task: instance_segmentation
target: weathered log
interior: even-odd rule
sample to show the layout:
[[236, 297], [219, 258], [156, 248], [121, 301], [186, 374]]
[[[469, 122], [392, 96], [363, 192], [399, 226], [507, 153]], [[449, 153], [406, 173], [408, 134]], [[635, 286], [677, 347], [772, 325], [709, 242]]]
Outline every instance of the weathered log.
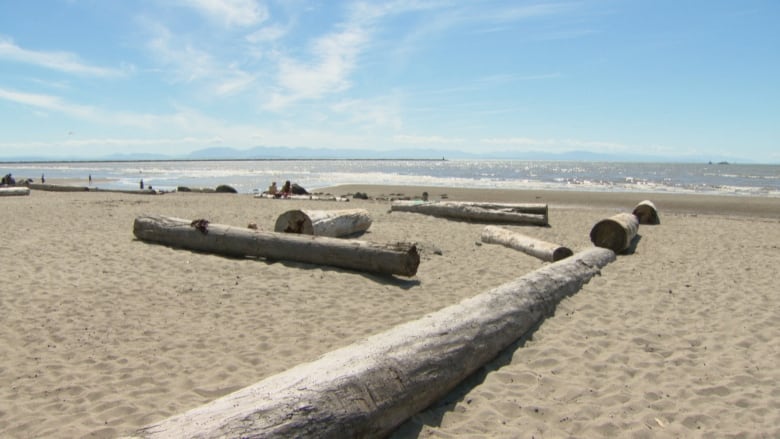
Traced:
[[9, 187], [0, 187], [0, 196], [24, 196], [30, 194], [30, 190], [28, 187], [16, 186]]
[[45, 183], [29, 183], [28, 186], [30, 189], [37, 190], [49, 191], [60, 192], [80, 192], [89, 191], [90, 188], [86, 186], [75, 186], [61, 185]]
[[210, 223], [205, 220], [192, 221], [161, 216], [143, 216], [135, 218], [133, 234], [139, 239], [185, 249], [237, 257], [263, 257], [268, 259], [292, 261], [331, 266], [366, 272], [412, 276], [416, 274], [420, 259], [415, 245], [410, 243], [381, 244], [362, 241], [324, 237], [259, 231], [238, 227]]
[[660, 224], [660, 219], [657, 212], [656, 206], [650, 200], [645, 200], [637, 204], [632, 213], [637, 217], [639, 224], [648, 225], [656, 225]]
[[368, 211], [364, 209], [346, 209], [344, 210], [292, 210], [285, 212], [279, 216], [275, 224], [275, 231], [279, 232], [334, 237], [340, 237], [354, 235], [365, 232], [371, 226], [372, 222]]
[[523, 252], [527, 254], [549, 262], [554, 262], [572, 256], [573, 252], [569, 248], [555, 244], [547, 242], [499, 227], [493, 226], [486, 226], [483, 230], [481, 237], [482, 242], [500, 244]]
[[146, 427], [136, 432], [139, 437], [152, 438], [183, 437], [213, 438], [232, 437], [261, 438], [350, 438], [383, 437], [408, 418], [443, 397], [459, 383], [495, 357], [552, 312], [561, 299], [576, 292], [607, 264], [615, 259], [614, 253], [606, 249], [592, 248], [567, 259], [548, 265], [515, 280], [414, 321], [397, 326], [387, 331], [324, 355], [313, 362], [300, 365], [197, 408]]
[[528, 224], [544, 226], [548, 225], [548, 208], [546, 204], [536, 204], [486, 203], [443, 201], [433, 202], [398, 200], [391, 203], [391, 211], [398, 211], [420, 213], [439, 217], [486, 222], [514, 223], [519, 224]]
[[590, 233], [590, 237], [593, 244], [599, 247], [608, 248], [612, 250], [616, 253], [621, 253], [629, 248], [633, 239], [637, 235], [639, 224], [637, 217], [629, 213], [621, 213], [602, 220], [595, 224]]

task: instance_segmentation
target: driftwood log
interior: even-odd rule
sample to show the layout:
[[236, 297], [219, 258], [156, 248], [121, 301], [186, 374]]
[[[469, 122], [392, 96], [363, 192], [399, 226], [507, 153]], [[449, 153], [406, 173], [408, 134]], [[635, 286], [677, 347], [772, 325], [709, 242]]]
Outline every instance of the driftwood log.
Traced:
[[30, 189], [27, 187], [21, 187], [18, 186], [14, 187], [0, 187], [0, 196], [24, 196], [30, 194]]
[[616, 253], [620, 253], [628, 249], [638, 232], [639, 224], [637, 217], [630, 213], [621, 213], [602, 220], [595, 224], [590, 233], [590, 237], [593, 244], [599, 247], [611, 249]]
[[520, 251], [545, 261], [552, 262], [557, 261], [572, 256], [573, 252], [569, 248], [555, 244], [547, 242], [499, 227], [495, 226], [486, 226], [483, 230], [481, 237], [482, 242], [500, 244]]
[[334, 237], [340, 237], [354, 235], [365, 232], [371, 226], [372, 222], [368, 211], [364, 209], [347, 209], [343, 210], [290, 210], [280, 215], [275, 224], [275, 231], [279, 232]]
[[391, 203], [391, 211], [413, 212], [440, 217], [483, 222], [494, 222], [548, 226], [548, 206], [544, 204], [532, 203], [524, 204], [441, 201], [435, 202], [398, 200]]
[[459, 383], [495, 357], [552, 312], [561, 299], [576, 292], [607, 264], [615, 259], [614, 253], [608, 249], [592, 248], [572, 257], [546, 266], [508, 283], [421, 318], [324, 355], [313, 362], [300, 365], [197, 408], [136, 431], [137, 437], [152, 438], [186, 437], [211, 438], [237, 437], [252, 438], [363, 438], [384, 437], [408, 418], [443, 397]]
[[420, 259], [415, 245], [409, 243], [381, 244], [362, 241], [303, 235], [259, 231], [224, 225], [212, 224], [205, 220], [190, 221], [182, 219], [159, 216], [142, 216], [135, 219], [134, 226], [134, 234], [139, 239], [185, 249], [237, 257], [262, 257], [274, 260], [284, 260], [331, 266], [366, 272], [412, 276], [416, 274]]
[[28, 185], [29, 189], [46, 191], [63, 192], [80, 192], [89, 191], [90, 188], [86, 186], [75, 186], [61, 185], [45, 183], [29, 183]]
[[648, 200], [644, 200], [637, 204], [632, 213], [637, 217], [639, 224], [646, 225], [656, 225], [660, 224], [660, 219], [657, 212], [656, 206], [652, 202]]

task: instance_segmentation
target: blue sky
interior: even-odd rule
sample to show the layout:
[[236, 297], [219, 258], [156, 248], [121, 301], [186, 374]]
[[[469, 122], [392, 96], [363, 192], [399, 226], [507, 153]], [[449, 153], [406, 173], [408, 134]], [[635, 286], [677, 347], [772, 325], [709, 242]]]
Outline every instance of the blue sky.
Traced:
[[232, 0], [0, 0], [0, 157], [30, 155], [98, 157], [118, 152], [179, 154], [210, 147], [282, 146], [385, 150], [415, 148], [470, 151], [590, 151], [615, 154], [634, 153], [680, 157], [691, 154], [735, 157], [769, 164], [780, 161], [780, 1], [611, 0], [555, 1], [429, 0], [364, 1]]

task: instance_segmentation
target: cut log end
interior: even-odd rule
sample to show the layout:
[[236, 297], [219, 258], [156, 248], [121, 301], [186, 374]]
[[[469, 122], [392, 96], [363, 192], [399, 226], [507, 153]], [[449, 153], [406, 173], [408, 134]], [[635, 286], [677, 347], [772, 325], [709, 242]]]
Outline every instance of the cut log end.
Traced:
[[558, 261], [572, 256], [574, 252], [570, 249], [566, 247], [559, 247], [554, 250], [553, 255], [553, 262]]
[[660, 219], [658, 215], [657, 210], [654, 204], [650, 200], [646, 200], [641, 202], [634, 208], [633, 213], [638, 219], [639, 224], [646, 225], [656, 225], [660, 224]]
[[639, 225], [637, 219], [633, 214], [627, 213], [622, 213], [600, 221], [591, 229], [590, 236], [592, 243], [598, 247], [611, 249], [616, 253], [620, 253], [628, 249], [632, 241], [637, 234]]
[[596, 224], [592, 230], [590, 236], [591, 240], [596, 247], [609, 248], [616, 252], [622, 251], [626, 246], [626, 236], [621, 225], [613, 220], [611, 219], [605, 219]]
[[314, 234], [312, 222], [310, 218], [303, 212], [299, 210], [291, 210], [279, 216], [275, 224], [274, 232], [279, 232], [312, 235]]

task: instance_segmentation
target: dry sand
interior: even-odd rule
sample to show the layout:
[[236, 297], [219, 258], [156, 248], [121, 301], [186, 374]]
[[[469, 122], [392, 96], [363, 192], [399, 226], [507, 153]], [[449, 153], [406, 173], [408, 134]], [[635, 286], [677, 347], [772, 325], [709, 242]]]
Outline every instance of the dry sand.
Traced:
[[[61, 193], [34, 191], [27, 197], [1, 197], [3, 224], [0, 255], [0, 437], [115, 437], [203, 403], [325, 353], [490, 289], [544, 265], [541, 261], [502, 246], [477, 243], [484, 224], [451, 221], [409, 213], [390, 213], [387, 201], [354, 200], [349, 203], [255, 199], [248, 195], [177, 193], [157, 196], [98, 192]], [[650, 198], [659, 207], [662, 225], [641, 227], [636, 253], [620, 257], [577, 294], [561, 302], [555, 315], [443, 400], [401, 426], [393, 437], [779, 437], [780, 429], [780, 316], [775, 276], [780, 263], [780, 199], [706, 196], [354, 186], [331, 189], [335, 196], [361, 190], [372, 196], [428, 192], [433, 200], [445, 193], [449, 199], [550, 203], [550, 228], [508, 227], [579, 251], [591, 246], [587, 236], [594, 222]], [[380, 242], [413, 241], [420, 243], [422, 258], [418, 274], [409, 280], [294, 263], [229, 258], [174, 249], [133, 239], [132, 221], [141, 214], [160, 214], [241, 226], [253, 222], [270, 231], [278, 215], [289, 209], [340, 209], [348, 207], [367, 208], [375, 221], [363, 239]]]

